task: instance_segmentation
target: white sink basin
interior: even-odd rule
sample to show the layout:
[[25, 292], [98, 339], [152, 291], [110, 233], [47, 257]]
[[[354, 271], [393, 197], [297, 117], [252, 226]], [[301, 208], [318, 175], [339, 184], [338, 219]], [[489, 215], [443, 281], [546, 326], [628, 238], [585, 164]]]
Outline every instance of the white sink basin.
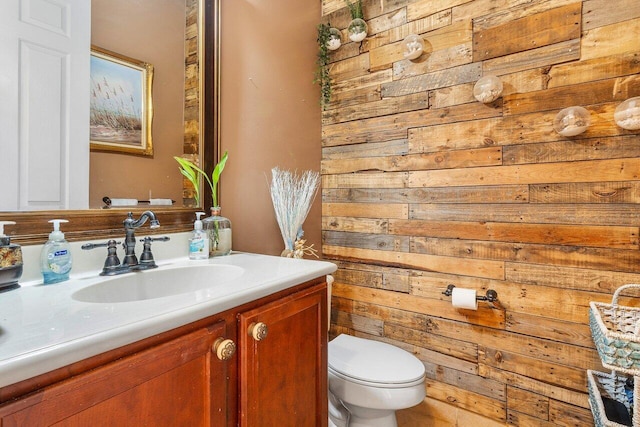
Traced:
[[0, 294], [0, 387], [5, 387], [97, 355], [206, 318], [331, 273], [336, 270], [336, 265], [328, 262], [235, 252], [229, 255], [199, 261], [189, 260], [185, 257], [163, 259], [157, 269], [107, 278], [94, 275], [73, 277], [68, 281], [53, 285], [34, 283], [24, 284], [20, 288]]
[[220, 286], [241, 276], [246, 271], [242, 267], [231, 265], [215, 265], [208, 264], [204, 265], [179, 266], [175, 267], [167, 266], [156, 269], [132, 273], [105, 279], [105, 280], [72, 293], [72, 299], [83, 302], [98, 303], [113, 303], [148, 300], [203, 290]]

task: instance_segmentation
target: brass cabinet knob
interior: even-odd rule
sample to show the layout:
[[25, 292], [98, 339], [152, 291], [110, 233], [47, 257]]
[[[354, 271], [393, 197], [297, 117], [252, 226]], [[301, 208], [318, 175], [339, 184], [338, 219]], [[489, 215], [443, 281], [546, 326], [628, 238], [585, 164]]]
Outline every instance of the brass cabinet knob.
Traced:
[[236, 345], [233, 340], [229, 339], [219, 338], [213, 343], [213, 350], [218, 358], [218, 359], [223, 360], [229, 360], [235, 353], [236, 349]]
[[249, 327], [248, 332], [256, 341], [260, 341], [266, 338], [268, 332], [268, 328], [266, 324], [262, 322], [252, 323]]

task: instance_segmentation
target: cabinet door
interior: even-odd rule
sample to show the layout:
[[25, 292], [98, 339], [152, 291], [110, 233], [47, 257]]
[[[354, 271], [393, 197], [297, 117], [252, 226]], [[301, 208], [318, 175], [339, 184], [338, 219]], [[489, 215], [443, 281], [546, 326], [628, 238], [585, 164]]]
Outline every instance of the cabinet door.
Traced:
[[[288, 426], [295, 427], [327, 427], [327, 299], [326, 282], [308, 289], [239, 315], [238, 337], [240, 365], [239, 385], [240, 403], [240, 425], [246, 427]], [[265, 337], [260, 336], [264, 329], [259, 328], [264, 325], [268, 329]]]
[[225, 336], [226, 327], [224, 321], [207, 328], [200, 329], [173, 340], [113, 362], [37, 392], [0, 409], [0, 423], [3, 427], [16, 426], [186, 426], [222, 426], [227, 424], [226, 398], [227, 382], [227, 362], [220, 361], [212, 348], [217, 339]]

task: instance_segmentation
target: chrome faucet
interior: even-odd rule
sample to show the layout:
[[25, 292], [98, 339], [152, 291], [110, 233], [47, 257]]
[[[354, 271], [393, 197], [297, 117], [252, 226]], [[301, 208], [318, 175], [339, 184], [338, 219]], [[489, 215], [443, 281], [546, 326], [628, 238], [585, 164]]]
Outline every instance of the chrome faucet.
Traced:
[[122, 244], [125, 251], [125, 256], [122, 262], [122, 267], [130, 267], [139, 266], [139, 262], [135, 254], [135, 244], [136, 246], [135, 230], [145, 224], [147, 220], [150, 220], [150, 228], [157, 228], [161, 226], [155, 215], [152, 211], [144, 211], [138, 220], [134, 220], [132, 212], [128, 213], [127, 217], [123, 222], [126, 234], [124, 243]]

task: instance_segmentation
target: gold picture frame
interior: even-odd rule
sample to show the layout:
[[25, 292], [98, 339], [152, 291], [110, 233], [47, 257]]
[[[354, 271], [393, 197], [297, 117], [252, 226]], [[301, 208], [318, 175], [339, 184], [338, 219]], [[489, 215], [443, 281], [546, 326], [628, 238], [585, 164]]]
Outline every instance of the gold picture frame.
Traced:
[[145, 156], [153, 156], [152, 129], [153, 108], [152, 99], [153, 65], [95, 46], [91, 46], [91, 95], [90, 118], [90, 151], [123, 153]]

